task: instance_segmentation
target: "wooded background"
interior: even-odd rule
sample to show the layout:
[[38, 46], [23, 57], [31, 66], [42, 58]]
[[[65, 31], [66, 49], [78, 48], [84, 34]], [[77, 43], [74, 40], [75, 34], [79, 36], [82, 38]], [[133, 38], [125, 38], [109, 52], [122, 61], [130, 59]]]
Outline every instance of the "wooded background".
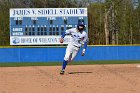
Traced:
[[0, 46], [6, 46], [10, 45], [10, 38], [9, 19], [9, 9], [12, 8], [76, 8], [87, 7], [88, 9], [88, 25], [89, 31], [88, 29], [89, 43], [91, 45], [120, 45], [129, 44], [133, 45], [136, 44], [140, 44], [140, 0], [0, 0]]

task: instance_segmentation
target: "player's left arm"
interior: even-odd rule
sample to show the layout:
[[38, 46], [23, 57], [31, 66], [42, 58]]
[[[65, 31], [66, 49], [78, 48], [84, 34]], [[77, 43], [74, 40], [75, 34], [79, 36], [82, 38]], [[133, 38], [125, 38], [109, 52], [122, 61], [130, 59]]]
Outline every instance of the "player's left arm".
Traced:
[[84, 42], [84, 47], [82, 51], [82, 56], [84, 56], [86, 51], [87, 46], [87, 42]]
[[88, 42], [88, 38], [87, 35], [86, 35], [83, 41], [84, 41], [84, 44], [82, 52], [82, 56], [86, 55], [85, 54]]

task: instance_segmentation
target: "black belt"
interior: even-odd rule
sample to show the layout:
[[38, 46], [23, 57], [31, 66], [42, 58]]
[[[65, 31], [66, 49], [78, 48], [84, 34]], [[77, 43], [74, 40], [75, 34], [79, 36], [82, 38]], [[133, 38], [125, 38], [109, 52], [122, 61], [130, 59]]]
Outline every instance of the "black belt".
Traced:
[[78, 48], [81, 48], [75, 45], [72, 45]]

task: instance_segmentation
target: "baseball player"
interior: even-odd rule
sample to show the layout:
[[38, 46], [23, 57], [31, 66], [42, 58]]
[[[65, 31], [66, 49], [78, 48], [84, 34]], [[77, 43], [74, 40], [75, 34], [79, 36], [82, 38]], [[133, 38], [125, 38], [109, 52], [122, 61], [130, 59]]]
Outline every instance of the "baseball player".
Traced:
[[65, 55], [62, 66], [62, 69], [60, 73], [62, 76], [64, 74], [66, 66], [67, 66], [68, 62], [70, 62], [74, 59], [78, 52], [81, 46], [84, 44], [84, 47], [82, 51], [82, 56], [84, 56], [86, 49], [87, 45], [87, 41], [88, 37], [86, 32], [84, 31], [85, 25], [83, 23], [79, 23], [77, 26], [77, 28], [73, 28], [66, 30], [64, 34], [63, 33], [60, 39], [60, 43], [63, 43], [64, 41], [65, 34], [66, 35], [70, 34], [72, 38], [70, 42], [69, 42], [67, 46]]

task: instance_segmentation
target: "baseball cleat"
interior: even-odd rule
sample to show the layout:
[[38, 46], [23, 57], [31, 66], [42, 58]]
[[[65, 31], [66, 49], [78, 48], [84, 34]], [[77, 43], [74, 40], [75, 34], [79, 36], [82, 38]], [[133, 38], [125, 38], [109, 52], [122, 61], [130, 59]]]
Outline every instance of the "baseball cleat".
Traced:
[[65, 71], [63, 70], [61, 70], [60, 74], [63, 75]]

